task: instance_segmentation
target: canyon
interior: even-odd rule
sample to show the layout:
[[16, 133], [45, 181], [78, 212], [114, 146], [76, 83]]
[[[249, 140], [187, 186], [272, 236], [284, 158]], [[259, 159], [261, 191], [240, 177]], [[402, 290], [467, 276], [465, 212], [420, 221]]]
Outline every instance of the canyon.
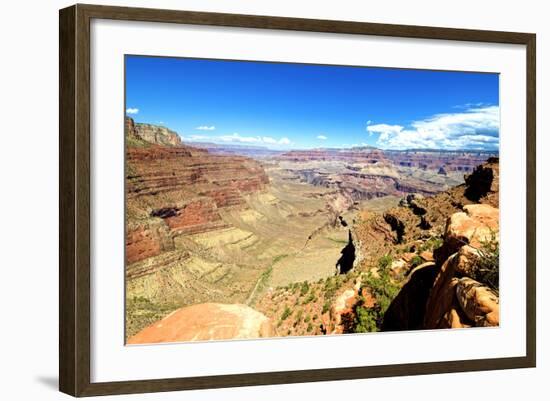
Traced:
[[[466, 250], [451, 244], [446, 221], [459, 212], [467, 216], [455, 217], [457, 228], [476, 219], [489, 219], [469, 204], [483, 204], [498, 209], [498, 161], [491, 152], [393, 151], [366, 147], [346, 149], [316, 149], [304, 151], [273, 151], [264, 148], [182, 142], [178, 134], [167, 128], [125, 119], [126, 152], [126, 336], [127, 344], [361, 332], [363, 315], [384, 309], [387, 319], [377, 318], [371, 330], [391, 330], [444, 327], [442, 321], [451, 322], [449, 327], [469, 327], [480, 321], [471, 300], [494, 298], [494, 290], [466, 280], [480, 277], [464, 275], [457, 263], [446, 260]], [[404, 316], [409, 308], [423, 309], [428, 299], [436, 305], [441, 296], [429, 294], [446, 294], [448, 306], [429, 322], [426, 312], [409, 324]], [[391, 296], [374, 290], [387, 273]], [[484, 321], [495, 323], [495, 304]], [[381, 257], [392, 259], [385, 264], [384, 273], [378, 272]], [[488, 239], [469, 237], [473, 247]], [[493, 211], [482, 211], [492, 216], [492, 230], [497, 229]]]

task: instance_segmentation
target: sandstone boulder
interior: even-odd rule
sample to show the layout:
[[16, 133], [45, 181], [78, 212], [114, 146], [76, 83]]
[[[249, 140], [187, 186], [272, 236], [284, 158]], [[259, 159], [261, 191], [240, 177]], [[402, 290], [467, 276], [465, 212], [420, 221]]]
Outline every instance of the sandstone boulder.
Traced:
[[161, 320], [147, 327], [132, 337], [128, 339], [128, 344], [138, 344], [193, 341], [220, 340], [271, 337], [274, 333], [273, 328], [269, 319], [261, 313], [243, 304], [229, 304], [205, 303], [182, 308], [173, 312]]
[[476, 205], [468, 205], [464, 206], [465, 213], [456, 213], [452, 215], [446, 228], [445, 236], [447, 241], [455, 241], [463, 245], [470, 244], [479, 245], [481, 241], [486, 241], [490, 240], [499, 226], [499, 210], [489, 205], [481, 204]]
[[493, 290], [470, 278], [465, 277], [457, 281], [456, 288], [456, 296], [459, 304], [466, 316], [478, 326], [499, 326], [499, 297]]
[[431, 288], [425, 306], [426, 311], [425, 313], [423, 326], [428, 329], [441, 328], [441, 321], [444, 317], [446, 313], [451, 311], [455, 295], [455, 287], [458, 280], [454, 278], [458, 256], [455, 254], [446, 260], [439, 270]]
[[438, 328], [465, 328], [472, 326], [468, 323], [467, 323], [463, 313], [460, 308], [456, 307], [452, 307], [449, 311], [445, 313], [439, 324]]
[[451, 255], [456, 252], [462, 247], [466, 245], [470, 245], [476, 248], [480, 247], [482, 242], [491, 240], [498, 235], [499, 225], [499, 209], [486, 204], [464, 205], [464, 212], [458, 212], [451, 215], [447, 222], [444, 235], [444, 243], [442, 247], [436, 250], [435, 257], [437, 262], [441, 264]]
[[472, 246], [466, 245], [459, 249], [458, 254], [458, 259], [454, 267], [455, 269], [455, 274], [460, 277], [465, 276], [472, 276], [477, 261], [480, 256], [480, 251]]
[[482, 242], [492, 240], [499, 229], [499, 210], [489, 205], [480, 204], [463, 206], [465, 211], [453, 214], [449, 219], [445, 233], [443, 246], [437, 250], [438, 262], [441, 263], [442, 256], [449, 255], [443, 262], [435, 280], [426, 305], [426, 313], [424, 323], [425, 328], [460, 327], [498, 325], [498, 295], [476, 281], [471, 279], [479, 254], [479, 248]]

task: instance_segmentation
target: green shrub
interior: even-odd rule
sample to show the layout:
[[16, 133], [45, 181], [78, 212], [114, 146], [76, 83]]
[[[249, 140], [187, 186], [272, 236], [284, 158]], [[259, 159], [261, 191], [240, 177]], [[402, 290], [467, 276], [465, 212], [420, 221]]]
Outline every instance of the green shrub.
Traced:
[[392, 282], [389, 272], [387, 258], [383, 257], [379, 262], [379, 266], [384, 266], [387, 268], [379, 268], [377, 276], [370, 272], [366, 275], [364, 285], [375, 299], [376, 303], [374, 307], [370, 308], [358, 305], [355, 309], [355, 325], [352, 331], [357, 332], [380, 331], [385, 313], [392, 301], [397, 295], [399, 291], [400, 287]]
[[324, 304], [322, 310], [322, 314], [323, 314], [327, 313], [330, 309], [331, 305], [331, 301], [330, 300], [326, 300]]
[[356, 323], [354, 332], [358, 333], [362, 333], [371, 332], [377, 331], [377, 322], [378, 314], [375, 309], [360, 306], [355, 309], [356, 317]]
[[441, 247], [443, 244], [443, 238], [439, 237], [431, 237], [423, 243], [419, 248], [419, 252], [426, 251], [432, 251], [436, 249]]
[[312, 302], [316, 300], [316, 297], [314, 292], [312, 291], [308, 296], [303, 302], [303, 304], [307, 304]]
[[301, 309], [299, 309], [296, 314], [295, 319], [295, 325], [301, 321], [303, 314], [303, 310]]
[[412, 268], [416, 267], [422, 264], [423, 263], [423, 259], [418, 255], [415, 255], [411, 260], [411, 262], [410, 263]]
[[285, 308], [281, 316], [280, 320], [281, 322], [287, 319], [292, 313], [291, 309], [287, 306], [285, 306]]
[[486, 285], [498, 293], [499, 289], [499, 242], [495, 233], [491, 231], [491, 238], [486, 241], [482, 241], [481, 245], [478, 249], [478, 256], [473, 267], [472, 278]]
[[385, 254], [387, 255], [382, 256], [378, 261], [379, 270], [384, 270], [391, 266], [392, 262], [392, 258], [389, 254]]
[[301, 284], [300, 295], [302, 296], [306, 295], [308, 293], [310, 286], [309, 288], [309, 283], [306, 281], [305, 281]]

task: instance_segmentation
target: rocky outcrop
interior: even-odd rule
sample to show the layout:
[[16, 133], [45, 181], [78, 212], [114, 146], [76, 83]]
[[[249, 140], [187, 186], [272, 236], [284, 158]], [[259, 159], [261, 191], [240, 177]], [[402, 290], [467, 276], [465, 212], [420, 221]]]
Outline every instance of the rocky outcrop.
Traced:
[[[426, 313], [424, 324], [425, 328], [437, 328], [481, 326], [498, 325], [499, 319], [498, 295], [496, 291], [478, 282], [471, 277], [475, 274], [476, 266], [480, 258], [484, 257], [481, 250], [482, 244], [498, 238], [499, 222], [499, 210], [488, 205], [478, 204], [464, 206], [465, 212], [454, 213], [449, 219], [447, 224], [443, 246], [436, 251], [436, 260], [442, 265], [435, 280], [425, 307]], [[450, 315], [454, 316], [454, 321], [449, 321]]]
[[[464, 211], [455, 213], [450, 216], [447, 222], [444, 235], [445, 240], [442, 247], [436, 250], [435, 255], [435, 260], [442, 264], [453, 254], [466, 245], [470, 245], [466, 250], [480, 247], [481, 243], [491, 240], [493, 236], [498, 235], [499, 223], [499, 210], [489, 205], [484, 204], [464, 205]], [[465, 258], [468, 256], [461, 255]]]
[[182, 143], [180, 136], [175, 132], [163, 126], [141, 123], [135, 123], [133, 119], [129, 117], [125, 117], [125, 131], [127, 137], [132, 137], [141, 139], [149, 143], [165, 146], [180, 146]]
[[458, 280], [456, 287], [456, 298], [463, 312], [470, 321], [474, 322], [475, 326], [499, 326], [499, 297], [494, 291], [467, 276]]
[[127, 344], [144, 344], [168, 342], [202, 341], [236, 339], [246, 339], [266, 337], [272, 336], [274, 331], [270, 320], [263, 314], [245, 305], [237, 304], [204, 303], [178, 309], [159, 321], [147, 327], [128, 339]]
[[487, 204], [473, 204], [464, 206], [463, 211], [452, 214], [447, 220], [442, 246], [435, 250], [435, 262], [428, 262], [414, 269], [396, 297], [392, 302], [384, 317], [383, 330], [397, 330], [455, 328], [478, 326], [499, 326], [499, 299], [497, 291], [475, 279], [481, 258], [485, 258], [483, 245], [498, 240], [499, 220], [499, 210]]
[[328, 319], [325, 323], [327, 334], [340, 334], [352, 332], [356, 317], [355, 309], [358, 305], [371, 307], [374, 306], [374, 299], [365, 291], [361, 290], [361, 280], [357, 280], [351, 288], [347, 288], [336, 297], [332, 303], [329, 313]]
[[[472, 193], [483, 193], [484, 195], [479, 198], [478, 203], [498, 208], [498, 184], [499, 168], [498, 159], [492, 158], [479, 168], [474, 169], [473, 173], [466, 176], [466, 183], [432, 196], [427, 197], [420, 194], [409, 194], [401, 200], [399, 206], [388, 210], [381, 216], [374, 216], [356, 230], [372, 238], [362, 242], [367, 243], [372, 243], [374, 233], [379, 233], [377, 242], [386, 241], [388, 236], [396, 243], [408, 243], [420, 239], [438, 235], [444, 229], [448, 217], [458, 212], [464, 212], [463, 208], [475, 203], [466, 196]], [[480, 190], [475, 188], [480, 182], [484, 182], [483, 186], [490, 189]], [[488, 176], [493, 177], [490, 186], [486, 182]], [[464, 215], [460, 215], [455, 218], [459, 219]], [[444, 256], [450, 256], [449, 252]]]
[[478, 202], [484, 197], [487, 203], [494, 204], [498, 202], [499, 184], [499, 176], [498, 159], [493, 157], [489, 159], [486, 164], [477, 166], [473, 173], [465, 178], [465, 182], [466, 186], [465, 195], [468, 199]]

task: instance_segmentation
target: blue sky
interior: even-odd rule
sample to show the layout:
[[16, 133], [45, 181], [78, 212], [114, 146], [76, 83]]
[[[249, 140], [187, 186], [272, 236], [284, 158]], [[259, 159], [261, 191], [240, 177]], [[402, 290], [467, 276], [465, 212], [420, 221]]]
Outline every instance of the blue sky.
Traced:
[[499, 149], [499, 79], [497, 74], [314, 65], [134, 56], [126, 56], [126, 113], [137, 121], [163, 125], [176, 131], [187, 141], [256, 145], [279, 149], [299, 149], [325, 147], [373, 146], [392, 149], [428, 148], [447, 149]]

